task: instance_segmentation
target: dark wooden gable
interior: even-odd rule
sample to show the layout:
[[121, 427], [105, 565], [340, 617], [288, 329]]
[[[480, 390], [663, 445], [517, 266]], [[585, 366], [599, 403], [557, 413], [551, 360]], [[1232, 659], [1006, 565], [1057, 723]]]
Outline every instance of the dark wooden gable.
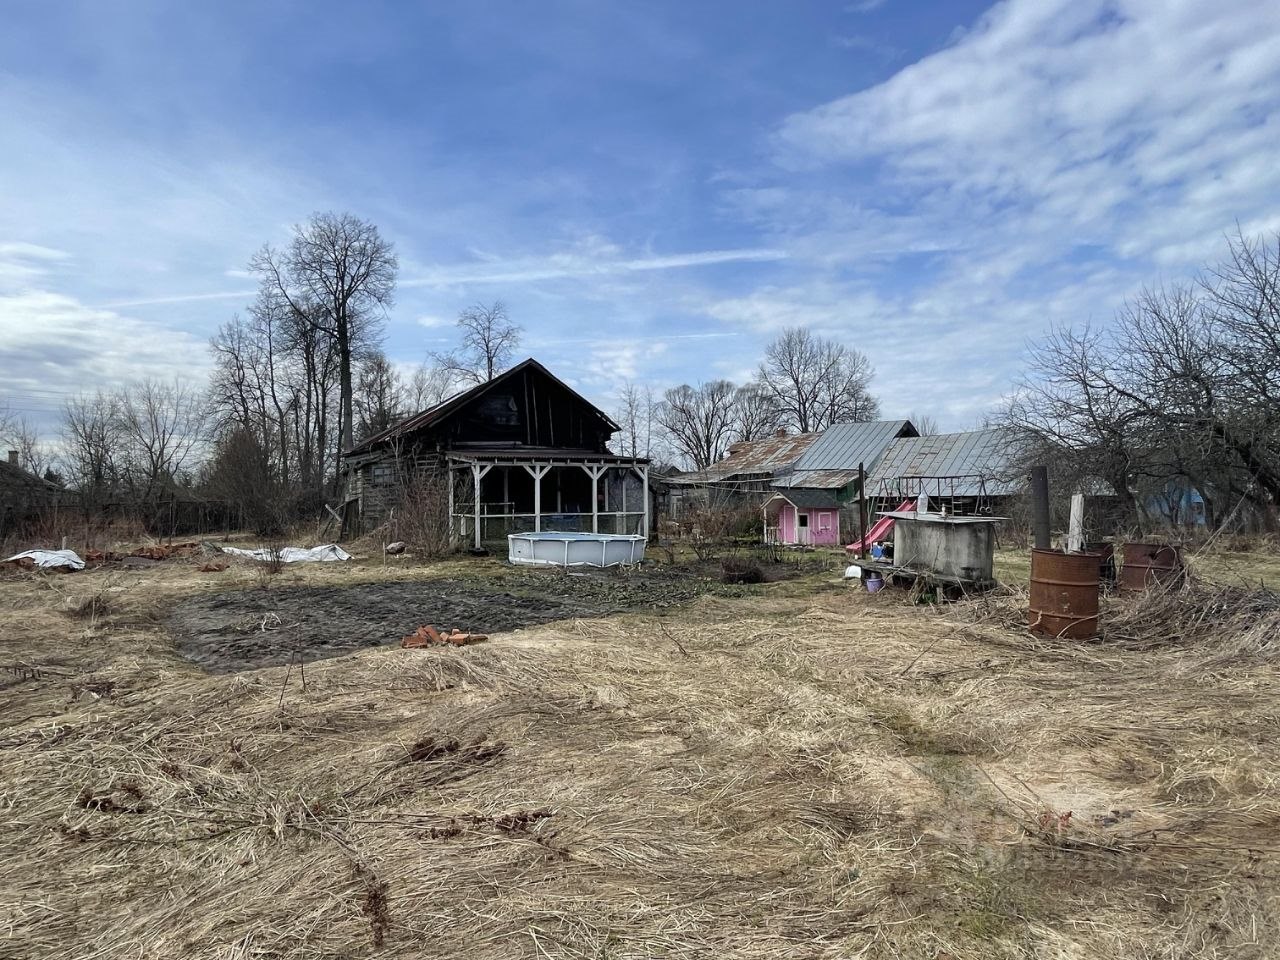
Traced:
[[614, 426], [599, 410], [535, 363], [526, 363], [466, 398], [437, 425], [438, 435], [446, 447], [524, 446], [605, 452]]

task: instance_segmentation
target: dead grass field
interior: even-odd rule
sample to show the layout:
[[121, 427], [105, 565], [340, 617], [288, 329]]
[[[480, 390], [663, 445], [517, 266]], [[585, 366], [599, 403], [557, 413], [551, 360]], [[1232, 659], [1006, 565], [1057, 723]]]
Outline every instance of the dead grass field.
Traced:
[[[210, 675], [180, 657], [164, 625], [172, 608], [198, 594], [262, 589], [263, 577], [247, 566], [207, 575], [177, 561], [142, 570], [0, 581], [0, 819], [0, 956], [33, 958], [662, 957], [818, 958], [1271, 957], [1280, 938], [1280, 710], [1276, 643], [1227, 637], [1149, 648], [1035, 641], [1017, 628], [1017, 593], [937, 609], [911, 606], [901, 593], [862, 594], [823, 572], [803, 580], [716, 592], [680, 606], [541, 624], [472, 647], [418, 650], [375, 648], [305, 664]], [[364, 562], [289, 568], [269, 581], [264, 600], [289, 587], [339, 591], [354, 584], [508, 574], [468, 560], [425, 567]]]

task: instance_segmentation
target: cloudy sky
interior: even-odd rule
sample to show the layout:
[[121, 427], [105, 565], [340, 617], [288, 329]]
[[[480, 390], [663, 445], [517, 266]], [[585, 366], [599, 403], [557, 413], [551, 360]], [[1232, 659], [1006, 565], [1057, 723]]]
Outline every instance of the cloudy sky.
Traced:
[[669, 384], [748, 374], [771, 335], [799, 323], [858, 346], [873, 359], [885, 413], [929, 412], [954, 429], [978, 423], [1016, 376], [1026, 343], [1054, 321], [1104, 320], [1140, 284], [1180, 278], [1221, 252], [1226, 232], [1280, 229], [1280, 5], [1256, 0], [1013, 0], [993, 6], [952, 0], [624, 2], [184, 2], [7, 0], [0, 40], [0, 403], [45, 420], [72, 391], [146, 376], [203, 378], [212, 329], [243, 307], [253, 288], [243, 269], [252, 252], [316, 210], [347, 210], [376, 222], [395, 243], [403, 265], [397, 303], [388, 319], [387, 353], [409, 364], [450, 343], [451, 319], [467, 304], [501, 298], [526, 330], [525, 349], [603, 403], [622, 378]]

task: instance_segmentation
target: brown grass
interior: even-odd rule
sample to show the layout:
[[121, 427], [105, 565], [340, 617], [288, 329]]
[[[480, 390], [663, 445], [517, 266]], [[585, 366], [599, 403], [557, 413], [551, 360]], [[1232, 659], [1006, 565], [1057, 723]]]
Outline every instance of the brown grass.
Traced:
[[[951, 957], [1267, 957], [1280, 934], [1280, 747], [1274, 732], [1278, 669], [1272, 657], [1221, 658], [1233, 641], [1222, 629], [1191, 642], [1144, 647], [1035, 641], [1016, 627], [1017, 591], [939, 611], [907, 605], [900, 593], [863, 594], [825, 574], [667, 612], [555, 624], [498, 636], [477, 647], [366, 651], [297, 668], [208, 676], [177, 660], [155, 614], [182, 593], [249, 586], [254, 572], [236, 567], [208, 575], [176, 562], [129, 575], [91, 640], [70, 636], [60, 599], [31, 576], [0, 583], [0, 613], [10, 625], [0, 680], [0, 906], [6, 955], [29, 957]], [[374, 562], [284, 569], [278, 579], [339, 587], [354, 580], [475, 572], [474, 564], [381, 567]], [[107, 574], [77, 575], [86, 594]]]

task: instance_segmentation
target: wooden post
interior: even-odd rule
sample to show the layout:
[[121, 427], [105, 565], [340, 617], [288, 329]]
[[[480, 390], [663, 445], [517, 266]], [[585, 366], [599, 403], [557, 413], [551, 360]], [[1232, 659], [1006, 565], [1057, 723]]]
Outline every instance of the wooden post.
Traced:
[[481, 482], [482, 478], [479, 463], [473, 463], [472, 468], [474, 491], [474, 548], [478, 550], [482, 549], [481, 530]]
[[649, 467], [647, 463], [639, 469], [641, 469], [643, 504], [643, 517], [641, 535], [646, 538], [650, 537], [651, 509], [649, 490], [649, 478], [648, 473]]
[[583, 464], [582, 467], [592, 479], [592, 533], [598, 533], [599, 505], [598, 500], [599, 496], [598, 483], [599, 478], [608, 468], [604, 466]]
[[541, 478], [552, 468], [548, 466], [537, 466], [529, 464], [521, 464], [534, 480], [534, 498], [535, 532], [540, 532], [541, 528]]
[[446, 475], [448, 499], [448, 535], [451, 547], [455, 541], [455, 479], [453, 466], [446, 461]]
[[860, 549], [857, 554], [859, 558], [865, 557], [867, 552], [866, 535], [867, 514], [865, 488], [865, 462], [860, 462], [858, 468], [858, 502], [859, 524], [859, 541]]
[[1046, 550], [1051, 548], [1051, 537], [1047, 467], [1042, 464], [1031, 469], [1031, 496], [1032, 500], [1034, 545], [1036, 549]]
[[1084, 494], [1076, 493], [1071, 498], [1070, 521], [1067, 545], [1067, 551], [1073, 553], [1081, 552], [1084, 545]]

